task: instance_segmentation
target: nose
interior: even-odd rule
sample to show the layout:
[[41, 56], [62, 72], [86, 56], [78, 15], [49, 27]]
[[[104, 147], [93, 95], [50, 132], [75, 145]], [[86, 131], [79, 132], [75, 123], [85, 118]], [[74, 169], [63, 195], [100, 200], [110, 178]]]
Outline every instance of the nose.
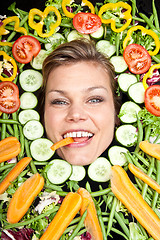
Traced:
[[66, 116], [67, 121], [71, 122], [75, 122], [84, 121], [86, 120], [88, 116], [83, 106], [79, 104], [74, 105], [70, 106], [69, 110], [68, 108], [67, 118]]

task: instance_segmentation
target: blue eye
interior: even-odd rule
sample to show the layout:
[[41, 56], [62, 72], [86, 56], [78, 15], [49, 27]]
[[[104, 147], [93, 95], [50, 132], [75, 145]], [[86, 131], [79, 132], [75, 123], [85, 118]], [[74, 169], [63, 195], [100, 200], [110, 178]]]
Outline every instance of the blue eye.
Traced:
[[66, 105], [68, 103], [66, 101], [60, 100], [53, 100], [51, 103], [51, 104], [56, 105]]
[[90, 98], [89, 103], [100, 103], [104, 100], [103, 99], [99, 97], [95, 97], [91, 99]]

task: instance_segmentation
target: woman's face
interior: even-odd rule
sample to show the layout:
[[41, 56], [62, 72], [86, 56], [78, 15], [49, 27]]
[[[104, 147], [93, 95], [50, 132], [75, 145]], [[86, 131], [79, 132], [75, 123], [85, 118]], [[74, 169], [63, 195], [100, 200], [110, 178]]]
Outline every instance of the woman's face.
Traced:
[[44, 116], [46, 133], [48, 138], [52, 140], [54, 143], [64, 138], [69, 136], [74, 138], [74, 143], [63, 147], [57, 150], [57, 154], [63, 159], [74, 165], [87, 165], [92, 163], [109, 145], [113, 139], [115, 122], [115, 111], [112, 93], [110, 85], [109, 75], [104, 71], [102, 67], [93, 63], [85, 62], [79, 62], [79, 63], [63, 66], [61, 66], [51, 71], [48, 80], [46, 88], [45, 103]]

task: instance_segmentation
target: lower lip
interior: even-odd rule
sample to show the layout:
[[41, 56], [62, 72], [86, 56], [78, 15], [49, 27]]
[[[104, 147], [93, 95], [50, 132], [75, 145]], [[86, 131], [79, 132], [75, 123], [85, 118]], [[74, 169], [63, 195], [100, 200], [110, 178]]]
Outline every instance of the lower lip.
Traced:
[[89, 142], [91, 142], [93, 137], [90, 137], [92, 138], [88, 138], [86, 141], [80, 142], [74, 142], [68, 145], [67, 146], [67, 147], [74, 148], [87, 146], [87, 145], [91, 143]]

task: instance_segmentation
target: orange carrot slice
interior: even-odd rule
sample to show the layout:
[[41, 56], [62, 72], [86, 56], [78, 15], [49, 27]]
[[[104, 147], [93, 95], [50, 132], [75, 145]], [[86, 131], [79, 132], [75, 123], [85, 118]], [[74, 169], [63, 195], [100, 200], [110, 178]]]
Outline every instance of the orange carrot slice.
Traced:
[[12, 181], [14, 181], [18, 176], [26, 167], [32, 159], [33, 158], [28, 157], [24, 157], [26, 158], [21, 159], [15, 166], [8, 174], [0, 184], [0, 194], [4, 193], [7, 188], [8, 188]]
[[34, 199], [39, 193], [42, 189], [44, 185], [44, 178], [39, 175], [41, 174], [37, 173], [35, 174], [24, 182], [16, 191], [13, 196], [9, 205], [8, 211], [7, 214], [7, 221], [12, 224], [15, 223], [19, 222], [19, 221], [25, 214], [34, 200]]
[[160, 145], [155, 143], [156, 144], [152, 143], [151, 143], [147, 140], [143, 141], [142, 140], [139, 144], [140, 149], [144, 151], [144, 152], [157, 159], [160, 160]]
[[41, 240], [59, 240], [61, 236], [67, 227], [76, 215], [80, 209], [81, 208], [82, 200], [81, 196], [77, 193], [69, 192], [64, 199], [57, 213], [50, 224], [45, 232], [40, 239]]
[[68, 137], [66, 138], [65, 138], [55, 143], [51, 146], [51, 149], [54, 151], [61, 147], [62, 147], [74, 142], [73, 138], [72, 137]]
[[92, 198], [90, 194], [87, 190], [83, 188], [79, 188], [77, 192], [77, 193], [81, 195], [82, 199], [82, 206], [80, 210], [80, 214], [83, 215], [83, 214], [87, 208], [87, 215], [85, 219], [84, 224], [88, 232], [91, 234], [92, 240], [103, 240], [103, 237], [100, 225], [98, 219], [96, 209]]
[[126, 172], [121, 166], [116, 165], [112, 167], [111, 188], [114, 194], [124, 205], [137, 220], [146, 230], [155, 240], [159, 240], [160, 238], [160, 219], [152, 209], [143, 198], [142, 196], [135, 187], [128, 176]]
[[154, 180], [146, 174], [140, 169], [133, 164], [129, 163], [129, 170], [137, 177], [143, 181], [152, 188], [160, 194], [160, 185]]
[[11, 159], [12, 158], [16, 157], [20, 152], [21, 148], [20, 150], [20, 143], [16, 137], [8, 137], [0, 141], [0, 163]]

